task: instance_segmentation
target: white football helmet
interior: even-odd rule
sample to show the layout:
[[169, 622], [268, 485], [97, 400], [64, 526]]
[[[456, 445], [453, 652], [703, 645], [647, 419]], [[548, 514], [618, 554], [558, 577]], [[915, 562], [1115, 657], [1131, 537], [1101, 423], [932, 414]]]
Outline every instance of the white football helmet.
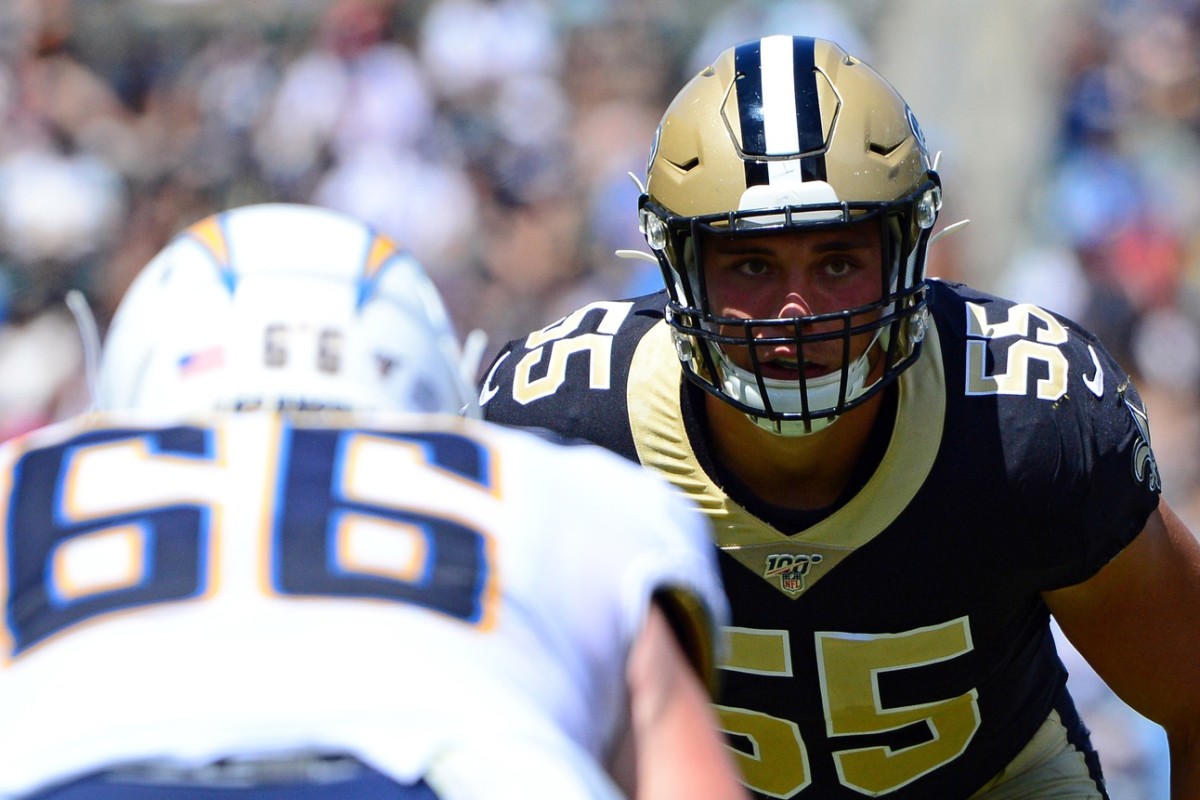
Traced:
[[335, 211], [306, 205], [265, 204], [248, 206], [210, 216], [179, 234], [135, 279], [118, 308], [108, 332], [98, 375], [97, 406], [177, 415], [217, 409], [412, 411], [474, 414], [473, 390], [462, 372], [460, 346], [438, 292], [414, 257], [359, 221]]

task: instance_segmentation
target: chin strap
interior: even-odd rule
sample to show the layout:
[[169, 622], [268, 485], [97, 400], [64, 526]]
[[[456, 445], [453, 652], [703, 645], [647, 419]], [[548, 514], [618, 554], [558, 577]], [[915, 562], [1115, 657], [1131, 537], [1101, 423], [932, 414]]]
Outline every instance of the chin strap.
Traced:
[[101, 344], [95, 317], [83, 293], [76, 289], [72, 289], [65, 295], [65, 301], [75, 320], [80, 336], [84, 361], [86, 382], [89, 398], [88, 408], [94, 410], [98, 396], [97, 392], [98, 370]]
[[470, 386], [474, 386], [477, 381], [479, 368], [489, 340], [488, 334], [483, 329], [475, 328], [470, 331], [464, 339], [459, 364], [460, 375]]
[[471, 330], [464, 339], [458, 366], [461, 380], [463, 384], [467, 399], [466, 405], [459, 410], [459, 415], [471, 418], [479, 418], [482, 414], [479, 406], [478, 395], [473, 389], [476, 385], [479, 368], [489, 340], [488, 334], [484, 330], [477, 328]]

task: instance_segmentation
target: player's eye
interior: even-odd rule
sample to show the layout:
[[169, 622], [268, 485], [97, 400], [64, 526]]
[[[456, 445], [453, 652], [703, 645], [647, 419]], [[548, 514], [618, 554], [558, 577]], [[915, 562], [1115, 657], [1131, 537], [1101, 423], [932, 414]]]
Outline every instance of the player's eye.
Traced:
[[850, 272], [853, 268], [847, 259], [836, 259], [826, 264], [826, 272], [835, 277], [850, 275]]
[[847, 277], [854, 269], [854, 264], [846, 259], [838, 258], [825, 263], [823, 267], [826, 274], [831, 277]]
[[764, 275], [769, 272], [769, 267], [766, 262], [758, 259], [745, 259], [737, 263], [735, 267], [736, 271], [740, 274], [751, 277]]

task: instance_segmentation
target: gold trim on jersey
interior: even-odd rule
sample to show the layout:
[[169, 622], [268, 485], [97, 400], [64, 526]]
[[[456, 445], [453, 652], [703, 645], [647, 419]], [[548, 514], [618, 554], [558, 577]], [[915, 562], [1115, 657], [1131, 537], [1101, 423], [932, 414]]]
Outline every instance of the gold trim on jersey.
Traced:
[[1066, 729], [1057, 711], [1052, 710], [1043, 724], [1016, 757], [996, 776], [971, 796], [969, 800], [1014, 800], [1031, 797], [1067, 797], [1085, 800], [1102, 800], [1090, 773], [1084, 754], [1069, 742]]
[[707, 607], [699, 597], [690, 590], [673, 586], [656, 589], [655, 597], [666, 614], [689, 661], [714, 697], [719, 685], [716, 654], [725, 646], [714, 641], [712, 621]]
[[838, 563], [886, 529], [911, 501], [928, 475], [942, 440], [946, 402], [945, 379], [938, 334], [935, 325], [928, 330], [920, 359], [900, 376], [897, 418], [889, 446], [877, 470], [858, 494], [837, 512], [806, 530], [791, 536], [762, 521], [727, 496], [700, 465], [686, 433], [679, 402], [682, 376], [668, 324], [660, 321], [640, 341], [630, 364], [627, 399], [630, 427], [641, 463], [664, 474], [711, 518], [718, 547], [792, 599], [800, 596]]

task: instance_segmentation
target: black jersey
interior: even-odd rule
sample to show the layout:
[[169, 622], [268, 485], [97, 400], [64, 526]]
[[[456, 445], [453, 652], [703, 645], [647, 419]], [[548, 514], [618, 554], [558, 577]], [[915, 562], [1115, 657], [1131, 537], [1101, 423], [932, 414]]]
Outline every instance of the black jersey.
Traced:
[[597, 302], [503, 349], [481, 385], [486, 418], [588, 439], [663, 472], [712, 518], [733, 615], [717, 710], [747, 782], [764, 797], [966, 798], [1006, 766], [1055, 710], [1102, 790], [1099, 765], [1069, 698], [1040, 592], [1075, 584], [1092, 576], [1136, 536], [1157, 504], [1159, 485], [1144, 408], [1126, 374], [1087, 331], [1038, 307], [1005, 301], [956, 284], [932, 281], [928, 294], [932, 321], [920, 359], [899, 378], [891, 436], [875, 470], [841, 508], [803, 530], [778, 529], [729, 496], [706, 463], [702, 438], [664, 316], [665, 292], [627, 302]]

